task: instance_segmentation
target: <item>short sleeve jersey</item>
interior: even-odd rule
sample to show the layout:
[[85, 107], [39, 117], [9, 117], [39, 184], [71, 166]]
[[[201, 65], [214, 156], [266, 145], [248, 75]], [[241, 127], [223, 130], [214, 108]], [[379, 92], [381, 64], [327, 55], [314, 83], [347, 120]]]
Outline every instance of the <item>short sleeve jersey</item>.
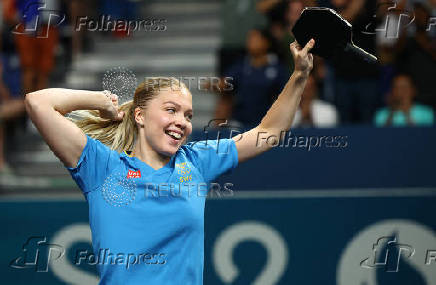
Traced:
[[218, 176], [235, 168], [238, 160], [235, 142], [231, 139], [212, 140], [193, 142], [181, 146], [166, 165], [157, 170], [135, 157], [130, 157], [126, 152], [120, 153], [110, 149], [99, 141], [87, 136], [87, 143], [75, 168], [68, 168], [69, 172], [84, 194], [89, 206], [89, 219], [92, 236], [94, 256], [92, 260], [86, 255], [79, 256], [75, 262], [90, 261], [97, 265], [100, 276], [100, 284], [203, 284], [204, 242], [204, 212], [205, 200], [210, 182]]

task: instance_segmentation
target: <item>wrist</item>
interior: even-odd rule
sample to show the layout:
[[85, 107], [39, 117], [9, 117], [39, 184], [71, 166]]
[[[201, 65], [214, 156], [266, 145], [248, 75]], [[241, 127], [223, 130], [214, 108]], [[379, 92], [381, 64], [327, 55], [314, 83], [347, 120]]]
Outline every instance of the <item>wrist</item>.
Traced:
[[297, 79], [307, 79], [309, 77], [310, 71], [310, 70], [307, 71], [295, 70], [294, 71], [291, 75]]
[[305, 84], [309, 76], [310, 72], [296, 70], [292, 73], [291, 80], [298, 84]]
[[100, 104], [98, 110], [101, 111], [105, 111], [110, 110], [112, 106], [112, 102], [110, 96], [107, 91], [95, 91], [97, 98], [98, 96], [98, 101], [102, 103]]

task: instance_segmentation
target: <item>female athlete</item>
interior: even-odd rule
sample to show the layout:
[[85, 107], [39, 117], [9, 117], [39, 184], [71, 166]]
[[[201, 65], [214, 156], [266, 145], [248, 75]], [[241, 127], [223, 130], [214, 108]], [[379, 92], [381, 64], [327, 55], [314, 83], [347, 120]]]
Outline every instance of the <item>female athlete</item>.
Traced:
[[[205, 187], [197, 187], [236, 167], [238, 163], [245, 161], [272, 148], [265, 140], [257, 141], [258, 133], [279, 138], [281, 130], [289, 130], [309, 74], [313, 65], [313, 56], [309, 51], [315, 45], [312, 39], [303, 49], [295, 42], [289, 46], [295, 62], [295, 70], [279, 96], [257, 127], [230, 139], [210, 140], [205, 144], [195, 143], [185, 143], [192, 130], [192, 97], [186, 86], [178, 90], [173, 90], [172, 85], [181, 83], [173, 78], [161, 78], [141, 83], [135, 92], [134, 99], [119, 106], [117, 96], [106, 92], [59, 89], [45, 89], [27, 94], [25, 101], [26, 109], [31, 119], [54, 154], [61, 160], [83, 192], [89, 206], [89, 218], [94, 253], [97, 258], [101, 284], [203, 284]], [[68, 119], [64, 115], [77, 110], [85, 110], [86, 117], [79, 120]], [[85, 260], [86, 256], [76, 257]]]

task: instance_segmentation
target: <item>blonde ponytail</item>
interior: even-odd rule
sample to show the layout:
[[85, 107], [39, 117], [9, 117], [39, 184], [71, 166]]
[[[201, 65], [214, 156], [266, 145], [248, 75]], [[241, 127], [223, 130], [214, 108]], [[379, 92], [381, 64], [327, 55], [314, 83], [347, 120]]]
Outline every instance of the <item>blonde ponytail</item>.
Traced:
[[180, 90], [180, 88], [186, 88], [185, 84], [173, 77], [154, 77], [148, 78], [137, 87], [134, 95], [134, 99], [124, 103], [118, 108], [125, 113], [122, 121], [113, 121], [108, 119], [104, 119], [99, 116], [99, 112], [95, 110], [85, 110], [75, 111], [70, 114], [73, 116], [67, 117], [72, 121], [86, 134], [93, 138], [98, 140], [112, 149], [121, 152], [133, 149], [138, 131], [138, 128], [134, 116], [134, 111], [136, 107], [145, 108], [148, 101], [157, 96], [160, 90], [170, 88], [173, 90]]
[[110, 148], [119, 152], [125, 151], [133, 149], [137, 131], [137, 126], [134, 117], [134, 106], [133, 99], [122, 104], [119, 108], [125, 114], [122, 121], [115, 121], [101, 118], [98, 111], [92, 110], [82, 110], [73, 112], [71, 117], [69, 119], [73, 121], [84, 133], [110, 147]]

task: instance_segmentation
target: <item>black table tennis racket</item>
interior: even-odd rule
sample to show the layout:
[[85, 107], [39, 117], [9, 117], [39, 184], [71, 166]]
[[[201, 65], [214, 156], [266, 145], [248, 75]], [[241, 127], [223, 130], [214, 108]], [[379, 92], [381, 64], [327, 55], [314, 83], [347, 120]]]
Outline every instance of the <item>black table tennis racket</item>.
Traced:
[[375, 56], [358, 47], [353, 43], [352, 36], [352, 25], [332, 9], [319, 7], [307, 7], [302, 12], [299, 18], [293, 27], [292, 31], [296, 39], [300, 46], [304, 47], [311, 38], [315, 38], [315, 46], [310, 52], [325, 58], [332, 58], [342, 54], [350, 52], [369, 63], [374, 63], [378, 60]]

